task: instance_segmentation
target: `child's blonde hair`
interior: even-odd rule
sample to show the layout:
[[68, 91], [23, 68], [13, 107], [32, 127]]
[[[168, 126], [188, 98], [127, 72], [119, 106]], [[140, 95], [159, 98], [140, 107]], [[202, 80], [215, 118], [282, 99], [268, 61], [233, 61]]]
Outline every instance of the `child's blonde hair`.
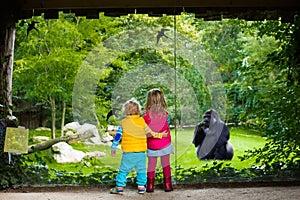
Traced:
[[136, 99], [133, 98], [129, 100], [124, 104], [124, 112], [125, 116], [132, 115], [140, 115], [140, 105]]
[[165, 100], [163, 91], [155, 88], [156, 89], [152, 89], [148, 92], [147, 99], [145, 105], [145, 111], [148, 111], [152, 110], [157, 113], [160, 113], [165, 112], [166, 107], [167, 109], [167, 104]]

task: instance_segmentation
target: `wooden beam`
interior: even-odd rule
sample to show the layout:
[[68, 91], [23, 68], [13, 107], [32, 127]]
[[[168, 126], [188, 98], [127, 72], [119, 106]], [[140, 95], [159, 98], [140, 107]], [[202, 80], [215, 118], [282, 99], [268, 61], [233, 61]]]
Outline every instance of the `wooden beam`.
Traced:
[[20, 5], [24, 10], [37, 9], [68, 9], [91, 8], [149, 8], [186, 7], [244, 7], [244, 8], [254, 7], [269, 8], [267, 7], [280, 8], [288, 8], [288, 7], [292, 8], [299, 7], [299, 2], [296, 0], [253, 0], [249, 1], [243, 0], [62, 0], [18, 0]]
[[300, 12], [300, 4], [295, 0], [253, 0], [249, 1], [241, 0], [62, 0], [11, 0], [19, 9], [18, 19], [28, 18], [45, 13], [46, 18], [55, 18], [59, 11], [67, 10], [74, 13], [79, 16], [85, 16], [88, 18], [98, 18], [98, 12], [104, 12], [106, 16], [117, 16], [135, 13], [140, 14], [149, 14], [149, 16], [161, 16], [162, 14], [175, 15], [185, 12], [195, 13], [196, 17], [201, 17], [205, 19], [215, 20], [223, 18], [220, 16], [231, 18], [239, 18], [249, 20], [277, 19], [280, 17], [289, 21], [293, 15]]
[[44, 18], [47, 19], [57, 19], [59, 15], [59, 10], [45, 10], [44, 13]]

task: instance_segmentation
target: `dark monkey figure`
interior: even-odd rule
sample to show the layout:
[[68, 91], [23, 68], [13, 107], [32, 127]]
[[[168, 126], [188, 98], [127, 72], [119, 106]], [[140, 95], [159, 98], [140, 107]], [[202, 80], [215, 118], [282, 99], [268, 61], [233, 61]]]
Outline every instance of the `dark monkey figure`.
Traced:
[[218, 160], [231, 160], [234, 154], [234, 150], [232, 144], [228, 141], [230, 138], [230, 134], [228, 129], [225, 123], [219, 118], [218, 113], [213, 109], [209, 109], [211, 110], [206, 111], [203, 116], [203, 120], [195, 127], [194, 133], [194, 137], [192, 142], [195, 146], [197, 148], [196, 153], [197, 151], [197, 157], [201, 160], [215, 159]]

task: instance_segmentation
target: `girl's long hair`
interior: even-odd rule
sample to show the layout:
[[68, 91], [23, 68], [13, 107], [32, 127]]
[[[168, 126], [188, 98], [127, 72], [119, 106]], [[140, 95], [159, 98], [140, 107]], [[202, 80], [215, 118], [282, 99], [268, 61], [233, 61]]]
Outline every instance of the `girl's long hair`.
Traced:
[[163, 91], [162, 91], [158, 89], [152, 89], [148, 92], [147, 99], [145, 105], [145, 111], [150, 113], [150, 117], [152, 113], [153, 114], [160, 115], [165, 115], [166, 113], [166, 111], [167, 105], [165, 100]]

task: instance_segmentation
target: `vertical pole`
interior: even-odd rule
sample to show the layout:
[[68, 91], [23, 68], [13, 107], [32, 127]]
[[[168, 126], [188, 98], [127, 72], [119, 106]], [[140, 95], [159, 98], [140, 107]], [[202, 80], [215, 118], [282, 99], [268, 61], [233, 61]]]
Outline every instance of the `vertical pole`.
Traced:
[[176, 184], [177, 170], [177, 122], [176, 118], [177, 108], [177, 60], [176, 62], [177, 56], [177, 50], [176, 46], [177, 42], [177, 37], [176, 33], [177, 29], [176, 23], [177, 23], [176, 19], [176, 15], [174, 13], [174, 70], [175, 75], [174, 82], [175, 98], [174, 97], [175, 109], [175, 121], [174, 119], [175, 125], [175, 179], [174, 179]]

